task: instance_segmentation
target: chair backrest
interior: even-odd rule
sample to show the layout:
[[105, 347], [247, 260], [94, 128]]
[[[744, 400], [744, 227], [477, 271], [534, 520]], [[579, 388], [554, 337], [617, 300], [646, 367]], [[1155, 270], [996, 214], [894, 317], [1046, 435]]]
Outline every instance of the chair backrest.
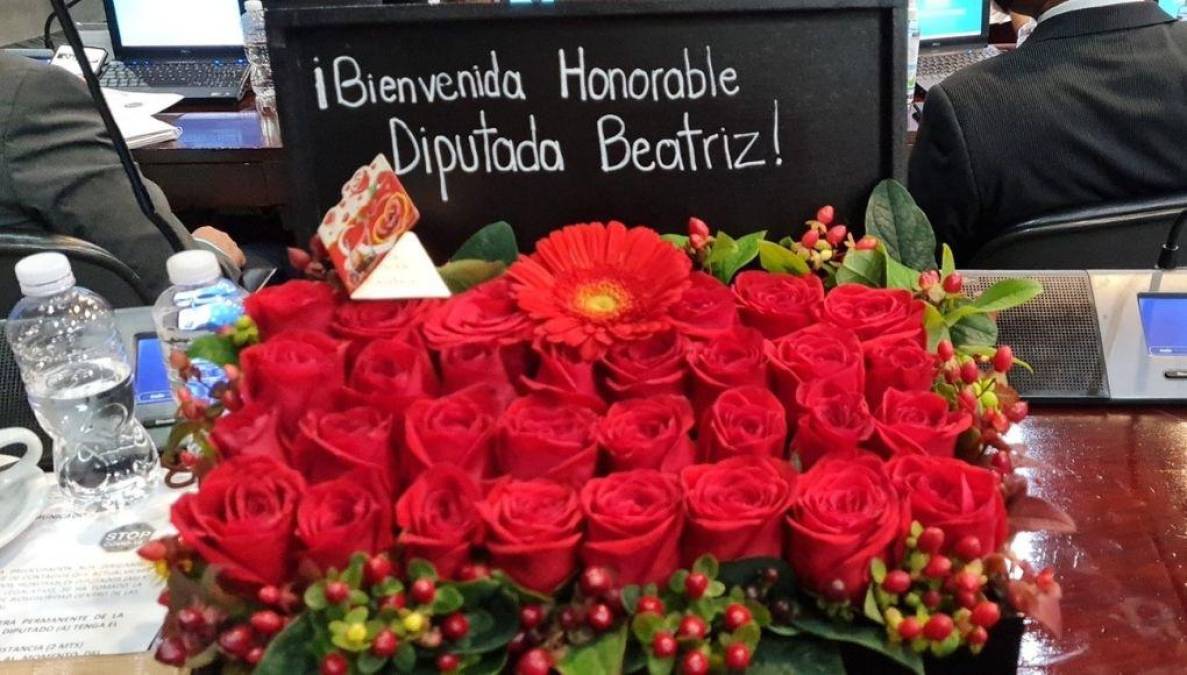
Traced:
[[[55, 251], [65, 254], [70, 260], [78, 284], [95, 291], [117, 308], [149, 305], [153, 301], [136, 273], [101, 247], [73, 237], [49, 234], [44, 231], [20, 228], [0, 228], [0, 427], [19, 426], [33, 429], [49, 449], [49, 439], [42, 431], [29, 405], [17, 365], [3, 332], [4, 320], [22, 295], [12, 270], [19, 259], [38, 252]], [[52, 466], [52, 459], [48, 450], [42, 460], [43, 469]]]
[[140, 306], [152, 303], [154, 299], [149, 294], [140, 278], [131, 268], [104, 249], [92, 243], [69, 236], [50, 234], [40, 230], [28, 228], [0, 228], [0, 318], [6, 317], [22, 295], [12, 270], [18, 260], [31, 254], [48, 251], [61, 252], [69, 258], [78, 284], [99, 294], [116, 308]]
[[1009, 228], [983, 246], [965, 266], [974, 269], [1150, 269], [1155, 267], [1162, 246], [1173, 223], [1187, 208], [1187, 193], [1146, 200], [1109, 203], [1055, 213], [1031, 220]]

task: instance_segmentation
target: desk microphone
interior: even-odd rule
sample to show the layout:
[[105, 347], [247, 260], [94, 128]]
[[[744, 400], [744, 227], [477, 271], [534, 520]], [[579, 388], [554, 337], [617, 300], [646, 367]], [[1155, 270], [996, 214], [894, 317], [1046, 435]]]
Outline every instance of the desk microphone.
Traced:
[[1187, 223], [1187, 209], [1185, 209], [1177, 218], [1171, 228], [1160, 252], [1157, 264], [1158, 269], [1163, 270], [1172, 270], [1178, 267], [1179, 240], [1185, 223]]
[[65, 0], [50, 0], [54, 12], [57, 16], [66, 38], [72, 49], [77, 64], [106, 129], [112, 141], [121, 164], [131, 184], [132, 191], [139, 207], [146, 218], [155, 225], [175, 251], [185, 250], [185, 246], [179, 234], [158, 212], [144, 184], [125, 140], [117, 125], [104, 97], [98, 78], [92, 69], [85, 53], [84, 47]]

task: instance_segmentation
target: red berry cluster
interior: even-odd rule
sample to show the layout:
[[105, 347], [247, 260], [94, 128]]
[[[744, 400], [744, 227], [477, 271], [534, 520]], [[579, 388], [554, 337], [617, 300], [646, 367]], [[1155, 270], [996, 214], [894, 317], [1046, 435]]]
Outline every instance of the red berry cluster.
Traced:
[[872, 250], [877, 248], [879, 242], [875, 237], [868, 235], [856, 240], [844, 224], [835, 224], [835, 210], [833, 206], [827, 205], [818, 210], [815, 219], [807, 222], [808, 230], [796, 241], [786, 239], [783, 243], [806, 262], [813, 270], [820, 270], [830, 265], [839, 266], [843, 261], [847, 250]]
[[620, 587], [610, 569], [595, 566], [586, 568], [578, 578], [577, 591], [570, 603], [562, 607], [551, 608], [538, 604], [524, 604], [520, 610], [520, 630], [508, 645], [509, 652], [516, 661], [515, 672], [519, 675], [547, 675], [554, 663], [553, 649], [566, 641], [581, 643], [618, 627], [625, 614]]
[[982, 542], [973, 536], [966, 536], [955, 542], [946, 542], [944, 531], [933, 527], [925, 528], [917, 522], [912, 525], [902, 569], [885, 570], [877, 560], [872, 566], [874, 599], [882, 613], [890, 641], [907, 643], [917, 652], [930, 651], [937, 656], [946, 656], [965, 644], [975, 653], [981, 651], [989, 636], [988, 632], [1001, 618], [1001, 606], [986, 597], [985, 590], [988, 580]]
[[963, 277], [959, 272], [953, 271], [943, 276], [939, 270], [927, 270], [919, 274], [917, 284], [921, 292], [934, 304], [939, 304], [946, 299], [958, 298], [963, 296]]
[[[958, 408], [972, 414], [978, 446], [991, 446], [997, 451], [990, 458], [992, 466], [1004, 476], [1013, 472], [1009, 452], [1009, 446], [1002, 437], [1013, 423], [1018, 423], [1027, 417], [1029, 410], [1027, 402], [1018, 398], [1017, 394], [1005, 384], [1005, 375], [1012, 369], [1016, 362], [1011, 348], [1006, 344], [979, 354], [959, 354], [949, 340], [941, 340], [937, 346], [942, 377]], [[991, 371], [982, 371], [982, 365], [990, 365]]]

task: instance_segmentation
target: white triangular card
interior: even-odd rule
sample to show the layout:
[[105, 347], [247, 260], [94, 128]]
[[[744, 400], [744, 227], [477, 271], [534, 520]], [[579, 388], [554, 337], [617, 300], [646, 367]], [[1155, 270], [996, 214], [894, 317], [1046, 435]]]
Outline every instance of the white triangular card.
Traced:
[[413, 231], [401, 235], [395, 245], [381, 260], [364, 281], [351, 295], [352, 300], [409, 299], [416, 298], [446, 298], [451, 294], [432, 260]]

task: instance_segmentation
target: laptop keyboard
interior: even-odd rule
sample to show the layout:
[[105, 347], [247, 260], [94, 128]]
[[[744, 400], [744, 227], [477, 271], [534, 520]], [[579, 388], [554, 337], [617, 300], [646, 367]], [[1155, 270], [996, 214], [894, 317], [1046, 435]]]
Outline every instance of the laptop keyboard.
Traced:
[[921, 54], [918, 63], [918, 76], [926, 76], [947, 75], [1000, 54], [997, 48], [989, 46], [982, 49], [936, 54]]
[[237, 90], [242, 82], [248, 65], [245, 59], [233, 59], [222, 61], [150, 61], [146, 60], [114, 61], [108, 64], [100, 79], [103, 86], [115, 88], [142, 87], [194, 87]]

